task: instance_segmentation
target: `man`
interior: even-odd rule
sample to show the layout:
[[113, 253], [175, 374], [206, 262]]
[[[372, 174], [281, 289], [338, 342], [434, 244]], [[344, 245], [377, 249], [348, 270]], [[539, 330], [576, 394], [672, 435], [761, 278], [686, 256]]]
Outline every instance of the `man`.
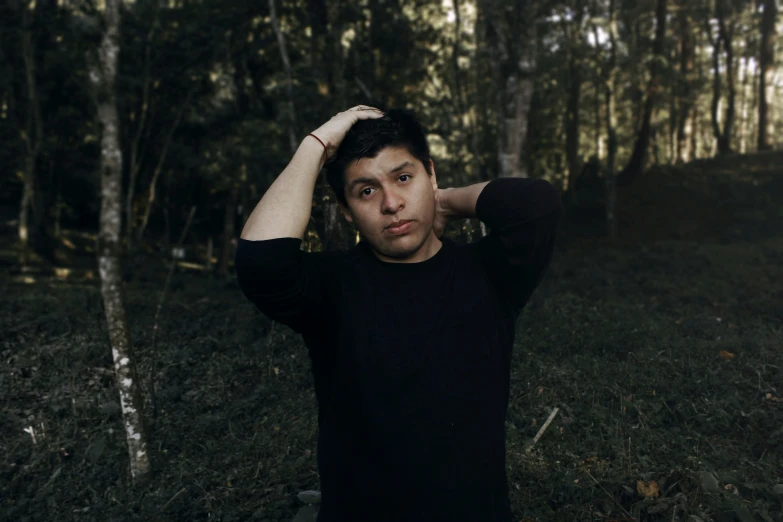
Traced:
[[[549, 265], [562, 208], [558, 192], [544, 180], [507, 178], [460, 188], [439, 189], [424, 132], [411, 113], [360, 106], [338, 114], [303, 140], [291, 161], [264, 195], [243, 228], [235, 260], [241, 290], [262, 312], [301, 333], [311, 356], [319, 414], [318, 463], [323, 493], [318, 522], [358, 520], [508, 522], [511, 518], [505, 467], [505, 422], [515, 321]], [[346, 219], [354, 224], [364, 239], [350, 251], [334, 253], [306, 253], [299, 249], [310, 215], [312, 193], [319, 172], [328, 158], [327, 176]], [[462, 245], [441, 236], [448, 220], [479, 217], [492, 231], [478, 242]]]

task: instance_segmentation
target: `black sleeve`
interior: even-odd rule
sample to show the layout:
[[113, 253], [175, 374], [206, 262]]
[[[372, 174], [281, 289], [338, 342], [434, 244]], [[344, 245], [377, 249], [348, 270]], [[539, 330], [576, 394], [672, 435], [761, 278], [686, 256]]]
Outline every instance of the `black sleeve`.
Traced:
[[325, 260], [322, 254], [307, 253], [300, 250], [301, 239], [293, 238], [280, 238], [267, 240], [254, 241], [239, 239], [235, 257], [235, 264], [239, 287], [247, 298], [251, 301], [267, 316], [289, 326], [299, 333], [319, 327], [324, 312], [325, 286]]
[[478, 249], [490, 277], [502, 296], [511, 306], [515, 313], [521, 311], [542, 279], [552, 259], [557, 228], [563, 212], [559, 193], [550, 183], [541, 179], [519, 178], [499, 178], [488, 183], [479, 195], [476, 205], [476, 216], [491, 228], [491, 233], [478, 242]]

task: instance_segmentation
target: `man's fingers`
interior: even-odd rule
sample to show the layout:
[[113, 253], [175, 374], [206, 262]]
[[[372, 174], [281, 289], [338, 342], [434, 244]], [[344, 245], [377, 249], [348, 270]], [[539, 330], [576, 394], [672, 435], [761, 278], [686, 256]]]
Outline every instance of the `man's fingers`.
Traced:
[[336, 150], [346, 134], [354, 123], [360, 120], [383, 118], [384, 114], [380, 109], [374, 107], [363, 105], [359, 105], [339, 113], [334, 116], [317, 130], [319, 133], [319, 138], [322, 138], [327, 145], [327, 150]]
[[361, 120], [366, 119], [375, 119], [383, 117], [385, 115], [381, 111], [377, 110], [363, 110], [361, 111], [357, 111], [355, 115], [357, 119]]
[[384, 116], [384, 113], [380, 109], [370, 106], [363, 105], [359, 105], [349, 110], [351, 112], [355, 112], [354, 116], [359, 120], [370, 119], [376, 119]]
[[358, 111], [372, 111], [383, 112], [379, 109], [371, 106], [363, 105], [357, 105], [348, 110], [347, 112]]

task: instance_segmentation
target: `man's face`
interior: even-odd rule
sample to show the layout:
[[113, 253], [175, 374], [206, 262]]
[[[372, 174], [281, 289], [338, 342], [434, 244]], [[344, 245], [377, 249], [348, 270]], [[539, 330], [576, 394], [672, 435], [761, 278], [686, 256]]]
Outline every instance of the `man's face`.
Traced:
[[404, 147], [385, 147], [373, 158], [362, 158], [345, 169], [345, 194], [347, 205], [341, 208], [347, 220], [353, 223], [381, 259], [386, 261], [409, 262], [423, 261], [435, 253], [440, 243], [432, 230], [435, 213], [435, 202], [434, 195], [437, 185], [433, 166], [432, 174], [428, 175], [423, 165]]

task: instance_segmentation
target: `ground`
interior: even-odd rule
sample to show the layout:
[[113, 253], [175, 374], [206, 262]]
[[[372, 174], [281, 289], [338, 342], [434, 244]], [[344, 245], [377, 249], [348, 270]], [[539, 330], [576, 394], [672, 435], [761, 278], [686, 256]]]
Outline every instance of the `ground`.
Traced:
[[[569, 210], [553, 265], [518, 322], [507, 425], [508, 475], [515, 520], [783, 521], [783, 265], [783, 155], [770, 153], [652, 170], [618, 194], [620, 240], [612, 244], [601, 237], [600, 208], [588, 203]], [[0, 397], [0, 521], [290, 521], [302, 506], [297, 492], [319, 488], [316, 461], [316, 407], [306, 350], [300, 339], [287, 328], [271, 324], [244, 299], [233, 280], [219, 281], [191, 271], [179, 271], [166, 298], [154, 347], [152, 341], [154, 318], [166, 269], [134, 277], [126, 286], [129, 321], [146, 395], [155, 406], [149, 422], [155, 475], [148, 484], [132, 486], [99, 289], [90, 270], [17, 273], [5, 266], [0, 277]], [[531, 441], [555, 406], [560, 412], [535, 445]], [[80, 235], [65, 236], [77, 248]]]

